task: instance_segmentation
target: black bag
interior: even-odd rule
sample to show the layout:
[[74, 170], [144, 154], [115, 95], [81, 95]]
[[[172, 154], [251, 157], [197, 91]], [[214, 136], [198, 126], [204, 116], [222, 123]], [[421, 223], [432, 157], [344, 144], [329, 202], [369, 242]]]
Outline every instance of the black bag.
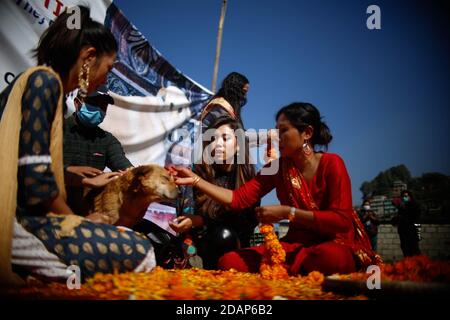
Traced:
[[143, 219], [134, 228], [134, 230], [145, 234], [149, 239], [154, 247], [157, 265], [167, 269], [183, 269], [189, 267], [188, 262], [190, 257], [186, 257], [183, 248], [183, 240], [181, 237], [175, 236], [150, 221]]

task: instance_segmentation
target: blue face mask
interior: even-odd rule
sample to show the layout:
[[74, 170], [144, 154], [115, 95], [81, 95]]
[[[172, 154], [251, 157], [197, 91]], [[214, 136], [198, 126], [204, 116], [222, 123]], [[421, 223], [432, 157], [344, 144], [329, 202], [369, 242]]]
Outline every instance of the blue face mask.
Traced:
[[95, 127], [102, 123], [105, 117], [106, 113], [105, 111], [104, 111], [99, 107], [83, 103], [83, 105], [79, 108], [77, 112], [77, 116], [81, 123], [86, 126], [89, 127]]
[[409, 200], [409, 198], [410, 197], [407, 196], [403, 197], [403, 201], [406, 202], [410, 201]]
[[247, 96], [245, 96], [240, 102], [240, 106], [242, 107], [247, 104]]

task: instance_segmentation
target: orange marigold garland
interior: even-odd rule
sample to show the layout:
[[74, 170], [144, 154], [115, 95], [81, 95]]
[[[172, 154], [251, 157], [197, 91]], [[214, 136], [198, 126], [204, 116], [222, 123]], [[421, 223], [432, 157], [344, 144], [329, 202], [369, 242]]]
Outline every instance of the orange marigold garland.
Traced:
[[264, 245], [265, 249], [260, 268], [260, 274], [263, 279], [285, 279], [289, 278], [288, 273], [284, 265], [286, 254], [279, 241], [274, 231], [272, 224], [262, 224], [260, 228], [261, 233], [264, 235]]

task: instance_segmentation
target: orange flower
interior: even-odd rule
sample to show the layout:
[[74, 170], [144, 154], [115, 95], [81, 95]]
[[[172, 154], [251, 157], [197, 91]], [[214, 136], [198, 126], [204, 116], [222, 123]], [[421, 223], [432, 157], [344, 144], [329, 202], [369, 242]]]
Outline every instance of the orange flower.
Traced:
[[[20, 291], [20, 296], [31, 297], [75, 299], [136, 299], [140, 300], [151, 299], [176, 299], [205, 300], [249, 299], [264, 300], [276, 298], [291, 299], [344, 299], [353, 298], [322, 291], [320, 281], [324, 276], [317, 272], [312, 273], [305, 277], [296, 276], [292, 277], [287, 277], [281, 280], [264, 279], [263, 275], [258, 274], [242, 273], [234, 271], [213, 271], [196, 269], [174, 270], [166, 270], [158, 267], [149, 273], [97, 274], [82, 285], [80, 290], [68, 290], [65, 283], [54, 283], [47, 285], [36, 285], [32, 287], [25, 288]], [[266, 264], [262, 272], [268, 272], [273, 276], [286, 271], [278, 265]], [[355, 297], [360, 299], [365, 297]]]
[[167, 299], [174, 300], [194, 300], [195, 298], [195, 290], [194, 288], [184, 287], [180, 285], [178, 286], [174, 286], [167, 295]]
[[264, 234], [264, 243], [265, 249], [264, 253], [260, 267], [260, 273], [263, 279], [285, 279], [289, 277], [288, 273], [284, 266], [285, 258], [286, 255], [284, 250], [278, 240], [273, 230], [273, 226], [270, 224], [264, 224], [260, 227], [260, 231]]

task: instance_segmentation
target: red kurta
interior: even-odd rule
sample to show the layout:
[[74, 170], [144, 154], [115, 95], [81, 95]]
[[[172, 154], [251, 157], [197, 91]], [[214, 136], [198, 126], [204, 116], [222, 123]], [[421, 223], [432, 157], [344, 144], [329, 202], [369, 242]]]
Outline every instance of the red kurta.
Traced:
[[[290, 268], [290, 274], [305, 273], [315, 270], [328, 274], [337, 272], [342, 273], [347, 273], [355, 271], [355, 264], [352, 249], [348, 246], [339, 243], [339, 239], [350, 242], [355, 238], [353, 225], [351, 187], [350, 179], [343, 161], [338, 155], [330, 153], [323, 153], [315, 175], [308, 186], [311, 195], [319, 210], [314, 210], [314, 228], [305, 228], [297, 224], [291, 226], [286, 236], [280, 241], [286, 251], [286, 262]], [[285, 184], [280, 162], [280, 167], [276, 175], [259, 175], [233, 192], [233, 198], [231, 208], [237, 210], [251, 206], [274, 188], [276, 188], [278, 199], [282, 205], [292, 206]], [[254, 247], [226, 254], [221, 259], [218, 266], [224, 269], [234, 268], [240, 271], [258, 272], [263, 247]]]

